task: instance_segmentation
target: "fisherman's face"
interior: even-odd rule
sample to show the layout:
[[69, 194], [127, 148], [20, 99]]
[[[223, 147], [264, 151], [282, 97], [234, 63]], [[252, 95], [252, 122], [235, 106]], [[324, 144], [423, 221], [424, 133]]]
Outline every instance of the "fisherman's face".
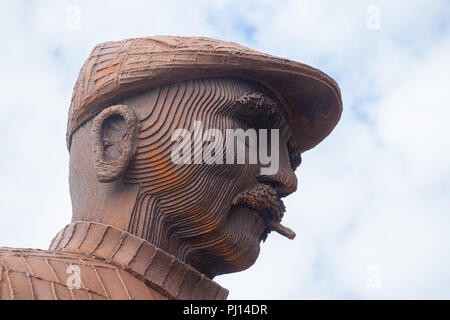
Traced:
[[[294, 171], [297, 164], [290, 159], [288, 145], [291, 141], [291, 131], [281, 107], [266, 89], [253, 82], [237, 78], [210, 78], [201, 80], [183, 82], [154, 89], [140, 95], [125, 103], [134, 108], [140, 122], [136, 155], [127, 172], [127, 182], [139, 184], [141, 197], [136, 204], [141, 211], [158, 209], [161, 213], [152, 221], [142, 220], [130, 221], [137, 228], [148, 228], [150, 240], [185, 261], [211, 278], [216, 275], [244, 270], [253, 264], [259, 254], [260, 243], [281, 219], [285, 208], [280, 198], [296, 191], [297, 181]], [[238, 153], [236, 149], [234, 163], [230, 164], [226, 159], [227, 145], [223, 148], [223, 163], [205, 161], [205, 151], [212, 140], [194, 140], [200, 124], [203, 135], [207, 129], [215, 129], [226, 139], [227, 129], [255, 129], [260, 140], [259, 129], [275, 129], [267, 138], [267, 151], [262, 152], [260, 143], [256, 145], [257, 153], [271, 153], [271, 159], [278, 162], [271, 173], [260, 169], [269, 167], [261, 163], [258, 155], [257, 163], [249, 163], [249, 149], [246, 148], [246, 163], [237, 164]], [[190, 141], [184, 141], [191, 153], [191, 163], [174, 161], [174, 147], [181, 149], [183, 141], [174, 138], [176, 129], [182, 129], [190, 135]]]

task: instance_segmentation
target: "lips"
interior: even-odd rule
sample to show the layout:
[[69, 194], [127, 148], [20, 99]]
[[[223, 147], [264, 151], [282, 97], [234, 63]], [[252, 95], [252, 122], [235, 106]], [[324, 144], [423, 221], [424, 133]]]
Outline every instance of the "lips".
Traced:
[[295, 233], [291, 230], [280, 223], [285, 211], [285, 207], [283, 202], [273, 188], [265, 184], [258, 184], [258, 185], [239, 194], [232, 202], [233, 206], [241, 205], [257, 211], [264, 221], [266, 225], [266, 228], [261, 237], [264, 242], [268, 235], [271, 231], [275, 231], [291, 240], [295, 237]]

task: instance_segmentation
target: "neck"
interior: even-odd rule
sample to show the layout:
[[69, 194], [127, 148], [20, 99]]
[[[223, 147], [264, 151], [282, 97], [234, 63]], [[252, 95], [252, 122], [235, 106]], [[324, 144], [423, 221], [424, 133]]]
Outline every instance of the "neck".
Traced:
[[128, 226], [126, 230], [132, 234], [144, 239], [154, 245], [172, 254], [182, 261], [186, 262], [185, 257], [180, 252], [181, 242], [171, 235], [169, 226], [170, 224], [166, 223], [166, 216], [159, 204], [159, 201], [157, 197], [142, 190], [139, 190], [137, 194], [135, 204], [131, 214]]
[[77, 221], [71, 223], [58, 233], [51, 243], [50, 250], [84, 255], [110, 263], [124, 269], [143, 281], [148, 285], [170, 299], [225, 299], [229, 292], [193, 268], [171, 255], [143, 239], [112, 226], [95, 222], [87, 222]]
[[90, 221], [114, 227], [131, 234], [174, 256], [178, 259], [198, 270], [207, 276], [212, 279], [215, 275], [208, 273], [208, 267], [203, 264], [204, 259], [198, 259], [195, 254], [188, 250], [189, 246], [182, 242], [172, 234], [170, 226], [173, 224], [167, 222], [167, 215], [159, 205], [159, 201], [157, 197], [144, 191], [135, 184], [117, 183], [111, 183], [107, 184], [98, 184], [98, 188], [88, 194], [96, 195], [95, 201], [75, 199], [72, 203], [77, 203], [78, 205], [74, 207], [72, 222], [81, 221]]

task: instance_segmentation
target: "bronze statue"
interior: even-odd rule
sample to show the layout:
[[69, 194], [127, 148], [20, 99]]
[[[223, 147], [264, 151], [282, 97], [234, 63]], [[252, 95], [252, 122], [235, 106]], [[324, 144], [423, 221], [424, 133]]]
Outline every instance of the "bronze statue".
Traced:
[[[294, 172], [301, 161], [301, 153], [314, 147], [330, 133], [340, 118], [342, 104], [339, 87], [329, 76], [307, 65], [261, 53], [234, 43], [199, 37], [148, 37], [100, 44], [96, 46], [82, 68], [73, 92], [67, 127], [67, 145], [70, 155], [69, 181], [73, 210], [72, 222], [56, 235], [48, 250], [0, 248], [0, 299], [225, 299], [228, 292], [212, 280], [216, 275], [244, 270], [254, 263], [259, 253], [259, 245], [272, 230], [292, 239], [296, 234], [280, 223], [285, 209], [281, 199], [295, 191], [298, 184]], [[195, 135], [197, 122], [203, 125], [202, 130], [216, 128], [219, 133], [229, 129], [276, 128], [280, 133], [271, 143], [279, 143], [278, 170], [271, 174], [263, 174], [261, 163], [224, 163], [221, 155], [214, 151], [215, 162], [196, 161], [207, 143], [203, 140], [186, 143], [180, 147], [193, 147], [194, 151], [181, 163], [173, 163], [173, 149], [180, 139], [174, 139], [174, 132], [180, 128]]]

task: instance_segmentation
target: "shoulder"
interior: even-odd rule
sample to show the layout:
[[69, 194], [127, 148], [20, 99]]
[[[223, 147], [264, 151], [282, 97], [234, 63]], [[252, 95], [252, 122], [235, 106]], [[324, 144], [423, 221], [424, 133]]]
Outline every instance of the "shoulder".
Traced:
[[70, 261], [64, 257], [59, 256], [52, 252], [46, 250], [14, 248], [0, 247], [0, 299], [53, 299], [57, 298], [66, 299], [70, 299], [71, 297], [66, 283], [68, 276], [65, 269], [70, 265]]
[[35, 249], [29, 249], [0, 247], [0, 300], [19, 299], [99, 299], [148, 299], [159, 298], [143, 282], [124, 270], [111, 264], [78, 254]]

